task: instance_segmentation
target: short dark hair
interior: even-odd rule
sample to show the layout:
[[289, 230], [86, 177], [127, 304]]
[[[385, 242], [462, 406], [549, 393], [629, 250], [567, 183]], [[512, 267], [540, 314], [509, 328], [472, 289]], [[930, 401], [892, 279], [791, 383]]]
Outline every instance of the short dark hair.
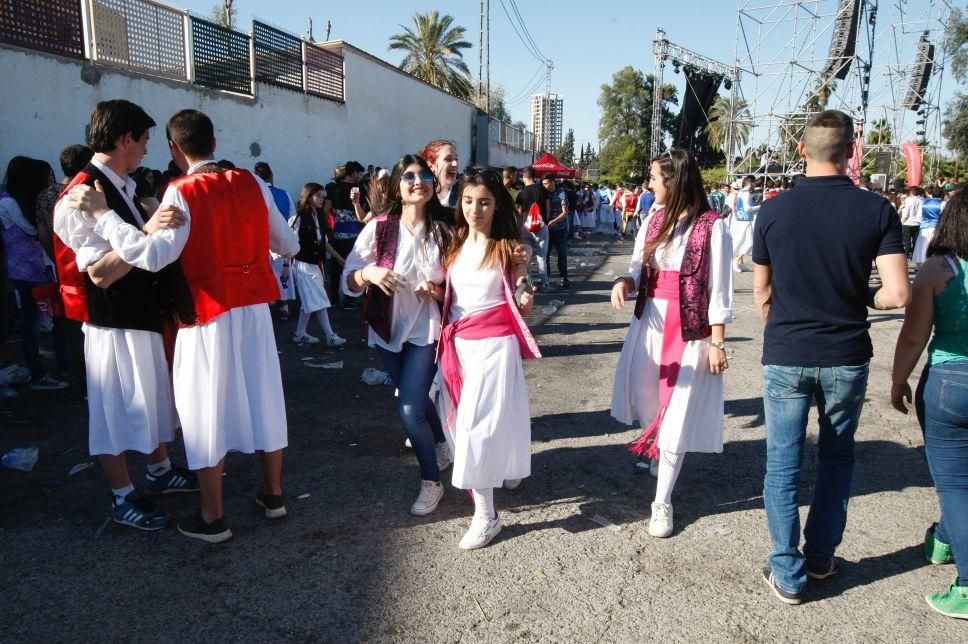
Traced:
[[62, 151], [59, 157], [60, 164], [63, 174], [67, 177], [72, 177], [85, 168], [90, 163], [94, 153], [92, 149], [85, 145], [75, 144], [69, 146]]
[[535, 175], [535, 170], [530, 166], [526, 166], [521, 172], [522, 177], [527, 179], [533, 182]]
[[363, 165], [356, 161], [348, 161], [345, 166], [347, 175], [354, 174], [358, 172], [365, 172], [365, 169]]
[[544, 174], [541, 178], [542, 181], [546, 180], [550, 180], [554, 183], [555, 178], [553, 173], [549, 172]]
[[172, 142], [185, 154], [193, 158], [201, 158], [210, 157], [214, 150], [214, 126], [210, 118], [198, 110], [186, 109], [175, 113], [169, 120], [166, 126], [166, 133], [168, 140]]
[[236, 168], [236, 165], [231, 161], [227, 159], [222, 159], [217, 161], [217, 165], [223, 170], [232, 170]]
[[112, 100], [99, 102], [92, 112], [90, 119], [87, 138], [90, 148], [96, 153], [108, 153], [114, 150], [118, 139], [125, 135], [130, 133], [134, 139], [140, 140], [148, 129], [156, 125], [155, 121], [139, 106], [129, 101], [121, 99]]
[[253, 173], [267, 183], [273, 183], [273, 174], [271, 168], [267, 162], [257, 162], [253, 169]]

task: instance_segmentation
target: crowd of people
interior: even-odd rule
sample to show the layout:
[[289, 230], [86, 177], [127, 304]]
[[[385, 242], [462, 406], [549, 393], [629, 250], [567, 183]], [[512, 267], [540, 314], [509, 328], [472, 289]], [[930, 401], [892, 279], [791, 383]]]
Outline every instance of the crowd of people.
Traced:
[[[541, 357], [525, 318], [533, 311], [535, 290], [569, 289], [568, 241], [597, 235], [634, 240], [628, 273], [614, 280], [610, 305], [621, 310], [635, 295], [633, 314], [616, 367], [610, 413], [619, 421], [643, 430], [629, 446], [657, 480], [648, 533], [662, 539], [674, 534], [673, 491], [688, 452], [723, 452], [724, 376], [736, 274], [752, 269], [754, 302], [764, 322], [763, 393], [767, 443], [764, 501], [772, 548], [762, 577], [781, 602], [798, 604], [807, 586], [839, 573], [836, 553], [846, 526], [854, 448], [873, 350], [867, 310], [908, 309], [895, 352], [891, 403], [903, 414], [914, 400], [941, 506], [941, 520], [927, 531], [924, 556], [933, 564], [955, 563], [959, 573], [948, 592], [926, 597], [932, 608], [948, 616], [968, 618], [968, 333], [968, 193], [957, 186], [912, 189], [906, 198], [858, 187], [845, 173], [853, 148], [853, 122], [840, 111], [823, 112], [809, 123], [799, 147], [807, 172], [792, 178], [745, 177], [739, 185], [706, 186], [693, 156], [676, 148], [652, 160], [642, 187], [562, 181], [527, 168], [461, 167], [457, 146], [442, 138], [403, 156], [388, 170], [351, 161], [336, 169], [331, 183], [306, 182], [296, 200], [274, 185], [272, 168], [260, 161], [251, 172], [215, 158], [214, 123], [199, 110], [179, 110], [164, 125], [173, 164], [163, 174], [140, 167], [156, 122], [140, 107], [122, 99], [97, 104], [88, 125], [88, 145], [71, 145], [61, 154], [61, 182], [46, 163], [20, 156], [10, 160], [0, 201], [4, 281], [15, 292], [28, 382], [37, 390], [66, 388], [73, 368], [88, 395], [89, 446], [111, 488], [111, 515], [117, 523], [143, 530], [162, 530], [174, 520], [150, 496], [199, 492], [198, 512], [176, 520], [179, 533], [214, 544], [233, 537], [222, 507], [222, 473], [227, 452], [259, 453], [264, 480], [252, 499], [269, 521], [287, 516], [281, 469], [288, 440], [284, 394], [270, 306], [284, 319], [298, 301], [295, 344], [343, 345], [327, 314], [334, 302], [361, 310], [373, 346], [396, 387], [396, 410], [419, 465], [420, 487], [409, 511], [418, 517], [435, 512], [445, 494], [443, 471], [474, 500], [473, 517], [458, 547], [468, 550], [486, 547], [503, 529], [493, 489], [517, 487], [531, 472], [531, 406], [522, 361]], [[820, 414], [816, 482], [801, 545], [798, 494], [809, 407], [814, 401]], [[37, 340], [46, 316], [51, 320], [57, 372], [46, 372]], [[145, 454], [146, 476], [134, 486], [125, 453]], [[188, 468], [174, 466], [166, 447], [180, 432]], [[907, 382], [926, 347], [929, 358], [915, 393]], [[557, 254], [558, 284], [549, 279], [550, 251]], [[907, 273], [911, 257], [919, 269], [912, 289]], [[314, 318], [324, 339], [308, 333]], [[874, 266], [881, 285], [868, 287]]]

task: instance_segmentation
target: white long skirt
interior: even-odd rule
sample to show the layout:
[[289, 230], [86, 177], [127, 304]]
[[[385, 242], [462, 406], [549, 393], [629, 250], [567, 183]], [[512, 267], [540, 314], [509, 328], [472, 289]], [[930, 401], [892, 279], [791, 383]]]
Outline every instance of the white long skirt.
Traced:
[[934, 236], [936, 228], [923, 228], [919, 229], [918, 235], [913, 249], [912, 258], [915, 264], [920, 265], [926, 261], [928, 248]]
[[[455, 344], [464, 380], [453, 429], [444, 432], [454, 453], [452, 484], [459, 489], [476, 489], [502, 487], [504, 480], [527, 478], [531, 472], [531, 418], [527, 384], [523, 369], [520, 348], [516, 336], [479, 339], [456, 339]], [[441, 416], [445, 426], [452, 404], [445, 386], [441, 386]]]
[[204, 325], [179, 330], [175, 347], [174, 366], [174, 393], [182, 428], [189, 468], [197, 469], [215, 466], [230, 451], [249, 453], [256, 451], [273, 451], [287, 447], [287, 423], [278, 355], [268, 305], [262, 304], [232, 309]]
[[733, 256], [748, 255], [752, 252], [753, 240], [754, 221], [739, 221], [734, 218], [730, 221], [729, 230], [732, 239], [733, 251]]
[[91, 455], [109, 454], [118, 455], [128, 450], [149, 454], [161, 444], [173, 440], [178, 423], [168, 366], [161, 335], [147, 331], [109, 328], [87, 324], [83, 325], [89, 414], [89, 447]]
[[296, 299], [294, 281], [291, 276], [284, 288], [281, 281], [281, 274], [286, 258], [280, 256], [278, 257], [271, 257], [270, 263], [278, 285], [280, 290], [280, 301], [288, 301]]
[[[673, 453], [694, 452], [721, 453], [723, 448], [724, 377], [710, 373], [708, 363], [709, 339], [686, 342], [676, 385], [659, 433], [659, 450]], [[611, 415], [622, 423], [647, 427], [659, 412], [659, 374], [661, 358], [663, 324], [668, 301], [650, 298], [640, 319], [633, 317], [617, 365], [611, 405]]]
[[300, 299], [300, 308], [303, 313], [310, 313], [327, 308], [331, 306], [325, 287], [324, 275], [317, 264], [293, 260], [292, 265], [293, 282]]
[[610, 205], [600, 205], [598, 211], [598, 215], [599, 229], [605, 232], [614, 232], [615, 216], [615, 211]]
[[591, 209], [583, 212], [581, 216], [582, 216], [582, 226], [589, 228], [594, 228], [596, 224], [596, 219], [595, 210]]

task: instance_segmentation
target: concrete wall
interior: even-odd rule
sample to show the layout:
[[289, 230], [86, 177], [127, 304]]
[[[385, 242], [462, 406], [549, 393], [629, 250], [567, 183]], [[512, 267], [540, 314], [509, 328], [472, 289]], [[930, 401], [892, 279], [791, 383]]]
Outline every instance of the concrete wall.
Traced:
[[489, 141], [489, 165], [496, 167], [511, 165], [520, 168], [531, 165], [533, 161], [532, 152], [520, 149], [494, 141]]
[[66, 145], [83, 142], [91, 109], [99, 101], [122, 97], [139, 104], [157, 121], [144, 165], [163, 170], [170, 159], [162, 125], [172, 113], [185, 108], [197, 108], [210, 116], [216, 125], [217, 158], [227, 158], [241, 167], [251, 168], [259, 160], [271, 163], [277, 184], [295, 196], [306, 181], [328, 182], [334, 167], [352, 159], [389, 168], [404, 153], [415, 152], [434, 137], [456, 140], [462, 164], [471, 160], [471, 128], [476, 109], [471, 105], [414, 78], [348, 44], [340, 43], [345, 59], [345, 105], [264, 84], [256, 84], [256, 98], [208, 90], [192, 85], [141, 76], [112, 68], [0, 45], [0, 75], [6, 89], [0, 96], [0, 173], [12, 156], [25, 155], [49, 161], [59, 176], [58, 154]]

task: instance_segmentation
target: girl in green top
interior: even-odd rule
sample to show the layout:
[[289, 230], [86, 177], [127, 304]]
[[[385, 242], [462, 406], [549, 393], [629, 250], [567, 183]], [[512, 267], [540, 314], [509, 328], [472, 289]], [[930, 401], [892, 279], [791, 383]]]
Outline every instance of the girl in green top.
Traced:
[[947, 616], [968, 619], [968, 193], [953, 196], [946, 209], [927, 252], [928, 256], [914, 282], [912, 299], [897, 343], [893, 368], [892, 405], [905, 415], [913, 394], [908, 379], [927, 345], [928, 359], [917, 389], [915, 405], [924, 436], [925, 452], [941, 505], [941, 519], [926, 532], [924, 554], [931, 564], [956, 563], [957, 575], [948, 592], [927, 595], [926, 600], [933, 609]]

